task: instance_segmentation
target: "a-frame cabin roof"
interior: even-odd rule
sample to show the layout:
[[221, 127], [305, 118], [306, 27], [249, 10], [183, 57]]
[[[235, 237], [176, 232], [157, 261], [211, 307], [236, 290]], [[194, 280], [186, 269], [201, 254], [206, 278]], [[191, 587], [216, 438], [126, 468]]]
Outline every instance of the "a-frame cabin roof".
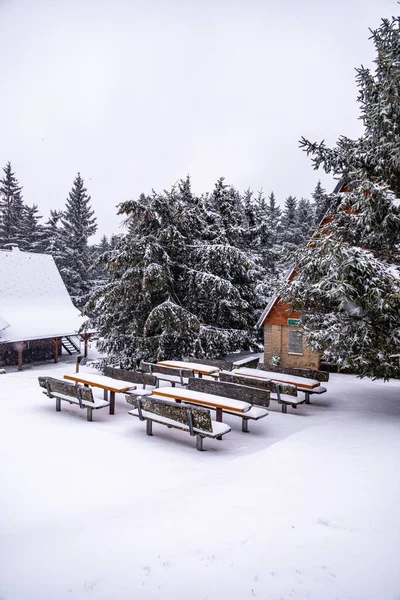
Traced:
[[0, 250], [0, 343], [7, 343], [76, 335], [83, 321], [79, 311], [73, 304], [54, 261], [51, 255], [23, 252], [14, 247], [12, 250]]

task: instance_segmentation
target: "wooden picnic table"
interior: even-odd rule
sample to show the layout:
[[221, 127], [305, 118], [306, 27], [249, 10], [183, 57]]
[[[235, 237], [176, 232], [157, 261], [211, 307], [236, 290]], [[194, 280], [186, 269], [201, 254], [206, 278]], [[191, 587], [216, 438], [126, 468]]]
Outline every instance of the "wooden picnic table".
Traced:
[[190, 390], [186, 388], [180, 388], [162, 387], [152, 391], [153, 395], [166, 397], [192, 404], [196, 404], [205, 407], [216, 409], [216, 419], [218, 422], [222, 422], [222, 411], [225, 410], [240, 414], [245, 413], [252, 408], [252, 404], [232, 398], [228, 398], [212, 394]]
[[118, 380], [105, 376], [87, 373], [77, 373], [79, 374], [64, 375], [64, 379], [80, 383], [86, 386], [96, 387], [104, 390], [106, 398], [108, 392], [110, 392], [110, 402], [109, 415], [115, 415], [115, 393], [123, 393], [137, 388], [131, 382]]
[[273, 380], [282, 383], [291, 384], [299, 388], [307, 390], [312, 390], [312, 389], [320, 386], [320, 382], [316, 380], [295, 376], [288, 374], [265, 371], [260, 369], [244, 368], [241, 368], [230, 371], [232, 375], [241, 375], [255, 378]]
[[160, 361], [156, 363], [159, 364], [157, 365], [168, 367], [180, 369], [190, 369], [199, 375], [200, 379], [204, 375], [211, 375], [215, 373], [219, 372], [219, 368], [215, 366], [205, 365], [198, 363], [189, 362], [183, 361]]

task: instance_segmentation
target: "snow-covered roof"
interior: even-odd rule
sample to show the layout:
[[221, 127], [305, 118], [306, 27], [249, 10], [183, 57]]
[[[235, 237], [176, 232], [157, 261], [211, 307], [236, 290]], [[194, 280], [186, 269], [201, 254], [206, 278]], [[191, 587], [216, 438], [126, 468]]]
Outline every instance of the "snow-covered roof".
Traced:
[[5, 329], [10, 326], [10, 324], [4, 319], [0, 316], [0, 330], [1, 330]]
[[[279, 298], [280, 297], [276, 295], [271, 298], [263, 312], [260, 317], [255, 326], [257, 329], [261, 327], [264, 323], [265, 320], [269, 314], [276, 302]], [[284, 276], [284, 279], [289, 280], [295, 269], [294, 267], [289, 267], [286, 272]]]
[[6, 343], [72, 335], [77, 333], [83, 321], [79, 311], [73, 305], [59, 272], [51, 255], [22, 252], [15, 248], [11, 250], [0, 250], [0, 343]]
[[260, 328], [263, 324], [265, 320], [275, 303], [278, 298], [278, 296], [273, 296], [270, 300], [267, 305], [256, 324], [256, 328]]

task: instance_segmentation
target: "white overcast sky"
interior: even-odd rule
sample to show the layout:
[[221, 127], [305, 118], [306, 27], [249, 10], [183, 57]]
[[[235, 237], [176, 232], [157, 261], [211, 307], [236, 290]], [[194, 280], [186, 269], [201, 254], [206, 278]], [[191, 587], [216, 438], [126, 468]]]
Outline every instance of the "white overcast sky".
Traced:
[[330, 191], [334, 185], [333, 178], [312, 170], [310, 161], [298, 147], [300, 136], [333, 144], [341, 133], [355, 138], [361, 132], [354, 67], [373, 64], [374, 52], [368, 29], [379, 27], [380, 19], [400, 12], [395, 0], [27, 0], [0, 0], [0, 167], [10, 160], [22, 186], [26, 204], [36, 203], [46, 219], [51, 208], [62, 209], [76, 173], [82, 172], [98, 219], [99, 235], [120, 231], [115, 205], [146, 191], [167, 189], [179, 178], [191, 174], [194, 192], [210, 191], [220, 175], [239, 189], [274, 190], [280, 203], [290, 194], [309, 197], [319, 178]]

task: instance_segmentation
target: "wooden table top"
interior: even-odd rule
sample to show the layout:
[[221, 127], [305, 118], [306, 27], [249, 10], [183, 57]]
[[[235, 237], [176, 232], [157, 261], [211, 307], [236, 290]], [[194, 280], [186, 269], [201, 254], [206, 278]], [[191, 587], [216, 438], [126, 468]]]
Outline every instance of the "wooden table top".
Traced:
[[64, 375], [64, 379], [100, 388], [112, 392], [116, 392], [118, 393], [125, 392], [131, 389], [136, 389], [136, 386], [130, 382], [117, 380], [106, 376], [87, 373], [77, 373], [70, 375]]
[[180, 369], [191, 369], [195, 372], [207, 375], [210, 375], [219, 371], [219, 368], [215, 366], [205, 365], [199, 363], [195, 363], [183, 361], [160, 361], [156, 364], [163, 366]]
[[191, 403], [214, 408], [219, 408], [235, 412], [242, 413], [249, 411], [252, 407], [250, 403], [238, 400], [191, 390], [184, 388], [161, 387], [152, 391], [153, 395], [166, 397], [167, 398], [176, 399]]
[[300, 377], [282, 373], [271, 372], [258, 369], [246, 368], [244, 367], [231, 371], [231, 374], [270, 380], [277, 381], [281, 383], [291, 384], [299, 388], [310, 389], [320, 386], [320, 382], [316, 380]]

